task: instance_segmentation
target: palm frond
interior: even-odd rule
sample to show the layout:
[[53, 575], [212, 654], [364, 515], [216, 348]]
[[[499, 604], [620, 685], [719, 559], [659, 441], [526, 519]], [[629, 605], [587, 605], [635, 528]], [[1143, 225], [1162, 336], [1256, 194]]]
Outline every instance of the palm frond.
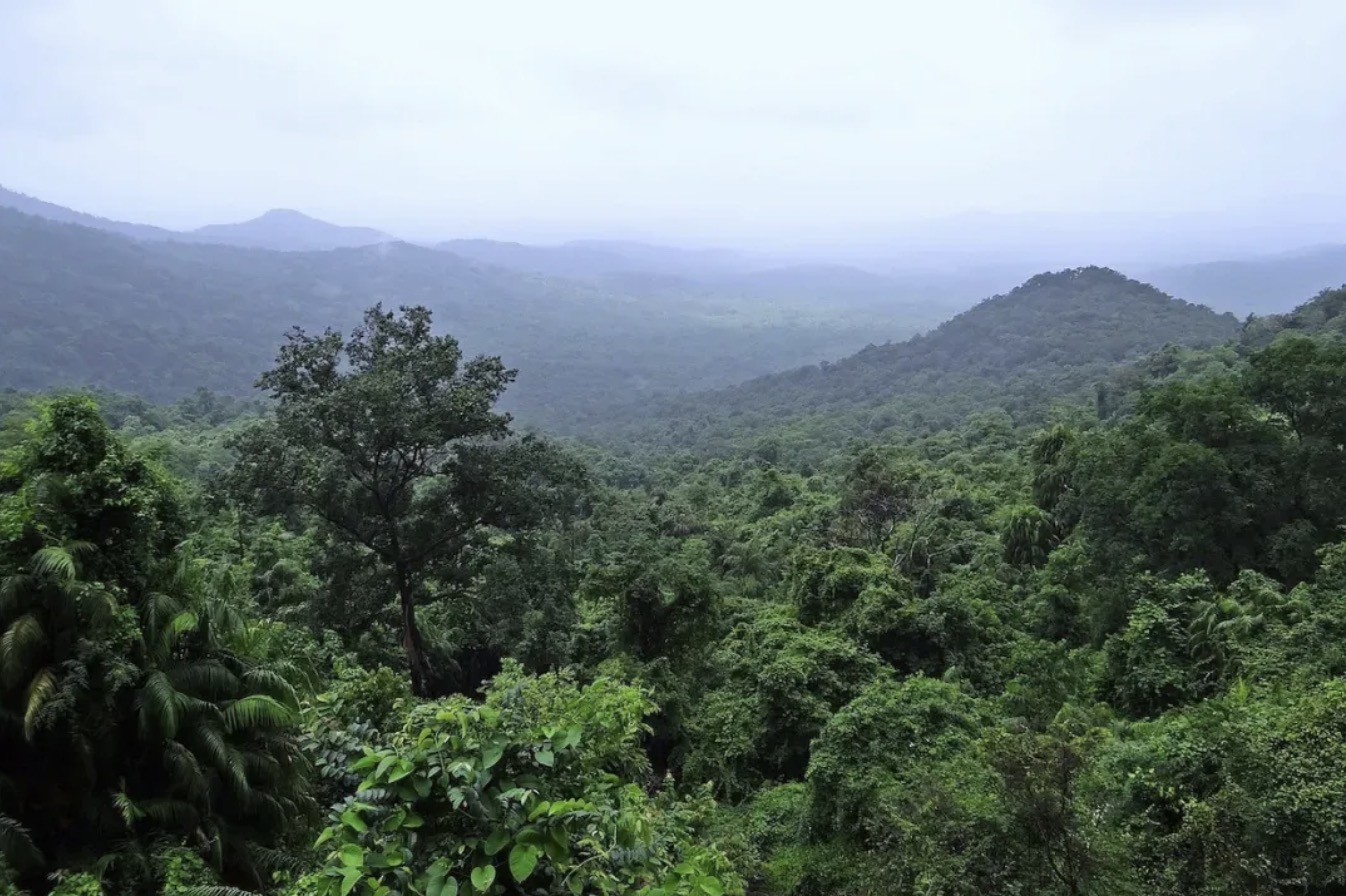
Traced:
[[237, 676], [221, 663], [213, 660], [192, 663], [176, 666], [167, 673], [175, 688], [184, 693], [207, 699], [226, 699], [238, 693], [239, 683]]
[[179, 741], [170, 741], [165, 745], [164, 760], [164, 768], [168, 773], [172, 788], [191, 801], [204, 801], [208, 804], [208, 794], [204, 773], [196, 755]]
[[44, 865], [45, 860], [41, 852], [33, 842], [27, 829], [14, 819], [6, 815], [0, 814], [0, 855], [14, 870], [27, 871]]
[[36, 731], [40, 713], [55, 692], [58, 684], [57, 678], [50, 668], [45, 668], [34, 676], [28, 688], [25, 703], [26, 707], [24, 715], [24, 731], [26, 739], [31, 741]]
[[11, 687], [18, 684], [24, 677], [32, 661], [45, 648], [47, 637], [42, 625], [37, 616], [30, 612], [24, 614], [15, 620], [0, 638], [0, 680]]
[[0, 581], [0, 620], [9, 620], [32, 601], [32, 593], [39, 583], [30, 575], [20, 573], [8, 576]]
[[128, 795], [121, 791], [113, 795], [113, 803], [128, 829], [144, 816], [140, 808]]
[[30, 567], [35, 575], [56, 580], [62, 583], [71, 583], [78, 578], [78, 567], [74, 554], [64, 545], [50, 545], [37, 550], [30, 563]]
[[139, 806], [142, 816], [162, 828], [184, 832], [190, 832], [199, 825], [200, 816], [195, 806], [184, 800], [165, 797], [143, 801]]
[[198, 747], [203, 758], [228, 781], [236, 795], [246, 798], [250, 788], [241, 755], [227, 741], [223, 733], [212, 724], [204, 724], [194, 727], [192, 733], [194, 742]]
[[170, 595], [156, 592], [148, 595], [143, 602], [143, 612], [146, 629], [152, 632], [158, 632], [165, 626], [168, 621], [181, 612], [183, 608], [179, 601]]
[[162, 662], [170, 657], [179, 644], [182, 636], [197, 629], [200, 622], [198, 615], [190, 610], [181, 610], [165, 620], [161, 626], [154, 630], [154, 646], [156, 658]]
[[296, 711], [300, 708], [298, 696], [293, 685], [274, 668], [256, 668], [246, 671], [242, 677], [242, 685], [251, 691], [272, 697], [290, 709]]
[[295, 722], [295, 713], [275, 699], [266, 695], [256, 694], [235, 701], [225, 709], [223, 719], [226, 730], [231, 734], [242, 730], [258, 728], [269, 729], [288, 727]]
[[188, 887], [181, 890], [182, 896], [260, 896], [255, 892], [227, 886], [206, 886]]
[[153, 671], [147, 677], [138, 696], [140, 715], [140, 730], [144, 736], [155, 736], [168, 740], [176, 738], [181, 714], [181, 702], [179, 693], [167, 675], [161, 671]]

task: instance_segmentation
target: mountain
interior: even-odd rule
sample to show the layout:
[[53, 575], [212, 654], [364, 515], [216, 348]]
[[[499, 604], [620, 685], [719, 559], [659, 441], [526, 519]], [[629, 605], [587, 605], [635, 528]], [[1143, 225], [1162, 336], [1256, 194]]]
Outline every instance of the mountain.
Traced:
[[370, 228], [339, 226], [315, 219], [294, 210], [275, 209], [253, 220], [232, 224], [208, 225], [193, 231], [177, 231], [148, 225], [109, 220], [0, 188], [0, 206], [55, 222], [78, 225], [143, 241], [205, 243], [287, 251], [319, 250], [365, 246], [394, 241], [389, 235]]
[[1008, 293], [985, 300], [926, 334], [895, 344], [873, 345], [837, 363], [802, 367], [713, 392], [627, 408], [600, 437], [617, 447], [631, 440], [696, 451], [717, 451], [753, 442], [773, 430], [791, 426], [791, 441], [833, 446], [851, 436], [873, 436], [896, 427], [913, 433], [947, 428], [982, 410], [1004, 409], [1020, 420], [1043, 414], [1052, 401], [1085, 395], [1096, 380], [1117, 364], [1158, 349], [1167, 343], [1206, 347], [1227, 341], [1240, 330], [1237, 318], [1177, 299], [1110, 269], [1091, 267], [1039, 274]]
[[1291, 311], [1293, 301], [1322, 289], [1346, 283], [1346, 245], [1329, 245], [1269, 256], [1168, 267], [1147, 272], [1145, 278], [1171, 294], [1245, 316], [1249, 314], [1264, 315]]
[[290, 209], [273, 209], [254, 219], [238, 223], [209, 225], [190, 232], [184, 236], [190, 241], [222, 244], [250, 248], [260, 248], [287, 251], [321, 250], [358, 247], [393, 242], [395, 238], [371, 228], [340, 226], [316, 219]]
[[349, 328], [369, 304], [423, 304], [435, 311], [437, 327], [456, 336], [469, 353], [497, 354], [521, 372], [506, 401], [525, 423], [573, 431], [602, 422], [613, 405], [683, 391], [713, 389], [775, 370], [848, 354], [880, 333], [901, 336], [920, 328], [899, 309], [838, 314], [835, 309], [762, 307], [704, 290], [690, 297], [671, 292], [658, 301], [596, 284], [524, 274], [466, 260], [447, 252], [397, 242], [320, 252], [284, 252], [166, 241], [141, 241], [0, 208], [0, 386], [30, 390], [87, 384], [169, 401], [203, 387], [228, 394], [247, 394], [256, 375], [270, 364], [284, 333], [292, 326]]
[[147, 225], [115, 221], [76, 211], [23, 194], [0, 187], [0, 207], [13, 209], [28, 214], [63, 223], [74, 224], [118, 234], [135, 239], [154, 240], [180, 239], [182, 235], [174, 231]]

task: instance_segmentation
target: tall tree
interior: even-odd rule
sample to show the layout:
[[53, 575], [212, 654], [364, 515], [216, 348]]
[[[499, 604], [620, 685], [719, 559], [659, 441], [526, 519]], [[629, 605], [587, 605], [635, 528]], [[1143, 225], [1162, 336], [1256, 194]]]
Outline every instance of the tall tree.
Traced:
[[465, 361], [456, 339], [431, 333], [431, 313], [423, 307], [403, 307], [395, 314], [375, 305], [348, 337], [331, 330], [313, 336], [296, 327], [281, 350], [275, 366], [258, 381], [278, 401], [274, 418], [249, 429], [234, 442], [241, 458], [231, 478], [232, 488], [266, 513], [307, 509], [337, 539], [368, 552], [397, 594], [402, 644], [414, 693], [427, 696], [437, 687], [434, 664], [417, 621], [417, 605], [431, 593], [431, 579], [442, 591], [464, 583], [491, 530], [517, 531], [541, 521], [570, 494], [562, 485], [575, 479], [571, 465], [545, 443], [530, 437], [511, 438], [510, 417], [493, 406], [517, 373], [492, 356]]

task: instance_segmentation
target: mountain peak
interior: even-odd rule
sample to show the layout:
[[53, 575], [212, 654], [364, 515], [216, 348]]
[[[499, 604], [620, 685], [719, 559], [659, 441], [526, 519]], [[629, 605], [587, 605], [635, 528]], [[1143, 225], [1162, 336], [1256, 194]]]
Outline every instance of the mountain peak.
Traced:
[[320, 220], [294, 209], [274, 208], [255, 218], [239, 223], [207, 225], [192, 232], [192, 237], [205, 242], [225, 243], [238, 246], [284, 250], [324, 250], [338, 248], [352, 248], [394, 241], [392, 237], [372, 228], [343, 226]]

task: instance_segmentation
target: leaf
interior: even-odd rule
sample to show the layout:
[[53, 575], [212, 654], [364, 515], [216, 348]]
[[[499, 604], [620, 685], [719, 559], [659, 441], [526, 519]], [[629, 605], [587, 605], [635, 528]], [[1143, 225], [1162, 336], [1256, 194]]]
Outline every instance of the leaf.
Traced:
[[538, 750], [535, 757], [539, 764], [548, 767], [553, 767], [555, 760], [554, 753], [548, 749]]
[[482, 865], [474, 868], [471, 874], [471, 881], [474, 888], [478, 893], [485, 893], [491, 886], [495, 879], [496, 873], [495, 868], [491, 865]]
[[348, 868], [362, 868], [364, 864], [364, 851], [358, 844], [348, 843], [341, 847], [339, 854], [339, 858], [342, 865]]
[[77, 572], [76, 562], [71, 552], [61, 546], [47, 546], [37, 551], [32, 559], [32, 568], [35, 574], [53, 578], [63, 582], [71, 582], [76, 578]]
[[360, 833], [366, 833], [368, 830], [368, 826], [355, 809], [351, 808], [342, 813], [341, 820], [346, 826]]
[[0, 639], [0, 665], [6, 682], [17, 683], [30, 663], [42, 650], [46, 643], [46, 635], [40, 622], [33, 614], [27, 613], [15, 620]]
[[510, 841], [511, 837], [511, 832], [507, 829], [497, 829], [490, 834], [485, 841], [484, 848], [486, 855], [493, 856], [500, 852]]
[[353, 867], [348, 867], [342, 876], [341, 896], [347, 896], [363, 876], [362, 869]]
[[707, 876], [700, 879], [698, 882], [700, 889], [709, 896], [723, 896], [724, 889], [721, 883], [714, 877]]
[[55, 692], [57, 685], [57, 679], [50, 669], [43, 669], [31, 682], [27, 692], [27, 703], [24, 718], [24, 727], [25, 737], [31, 741], [36, 731], [36, 725], [40, 711]]
[[[517, 843], [511, 850], [509, 856], [509, 869], [516, 882], [523, 883], [533, 872], [539, 862], [539, 854], [537, 848]], [[722, 894], [715, 894], [715, 896], [722, 896]]]
[[484, 768], [491, 768], [499, 762], [503, 755], [504, 748], [502, 744], [495, 742], [483, 747], [483, 758], [482, 763]]

